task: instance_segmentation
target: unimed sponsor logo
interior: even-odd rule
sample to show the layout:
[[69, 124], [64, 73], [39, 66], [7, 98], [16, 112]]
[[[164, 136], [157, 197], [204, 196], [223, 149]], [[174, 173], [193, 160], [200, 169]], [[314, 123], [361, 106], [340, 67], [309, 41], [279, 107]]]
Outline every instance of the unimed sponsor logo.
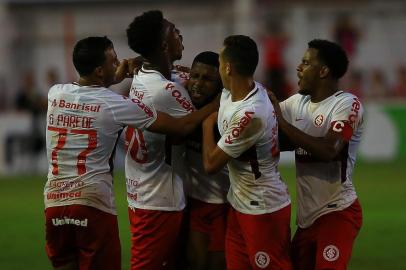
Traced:
[[65, 218], [54, 218], [52, 219], [52, 223], [54, 226], [71, 225], [79, 226], [83, 227], [87, 227], [88, 221], [88, 219], [87, 218], [82, 220], [73, 218], [63, 217]]
[[51, 192], [47, 193], [47, 199], [50, 200], [60, 199], [71, 198], [76, 198], [81, 197], [81, 191], [77, 191], [79, 192]]

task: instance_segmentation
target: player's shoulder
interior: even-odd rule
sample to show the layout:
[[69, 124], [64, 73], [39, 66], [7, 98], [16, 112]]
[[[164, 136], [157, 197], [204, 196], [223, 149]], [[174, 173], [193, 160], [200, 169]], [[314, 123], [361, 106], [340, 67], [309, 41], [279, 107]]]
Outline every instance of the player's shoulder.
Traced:
[[359, 98], [355, 95], [351, 93], [343, 91], [339, 91], [334, 94], [334, 102], [335, 102], [337, 106], [353, 106], [362, 107], [362, 104]]

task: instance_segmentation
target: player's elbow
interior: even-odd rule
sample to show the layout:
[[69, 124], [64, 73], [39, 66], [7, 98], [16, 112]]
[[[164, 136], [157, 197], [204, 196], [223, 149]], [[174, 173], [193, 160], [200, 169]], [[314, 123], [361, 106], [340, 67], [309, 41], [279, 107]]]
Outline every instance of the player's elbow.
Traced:
[[215, 165], [209, 162], [210, 161], [206, 161], [203, 163], [205, 172], [210, 175], [211, 174], [213, 174], [217, 172], [218, 170]]

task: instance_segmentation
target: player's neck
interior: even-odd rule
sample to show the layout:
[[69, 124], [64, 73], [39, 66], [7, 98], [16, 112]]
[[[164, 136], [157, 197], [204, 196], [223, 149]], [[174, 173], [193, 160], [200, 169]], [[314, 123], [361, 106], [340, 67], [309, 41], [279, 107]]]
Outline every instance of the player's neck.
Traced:
[[104, 85], [103, 81], [97, 78], [95, 78], [88, 76], [83, 76], [79, 78], [78, 83], [81, 86], [95, 86], [108, 87]]
[[244, 99], [254, 88], [255, 87], [255, 83], [252, 77], [236, 77], [231, 80], [230, 85], [230, 90], [233, 102], [239, 101]]
[[157, 57], [159, 58], [151, 59], [145, 59], [144, 63], [143, 64], [143, 68], [147, 70], [154, 70], [160, 72], [166, 79], [170, 80], [171, 78], [171, 70], [173, 65], [172, 64], [167, 58], [168, 57]]
[[327, 98], [335, 94], [338, 90], [338, 82], [336, 81], [322, 81], [320, 84], [311, 95], [311, 100], [313, 103], [317, 103], [322, 101]]

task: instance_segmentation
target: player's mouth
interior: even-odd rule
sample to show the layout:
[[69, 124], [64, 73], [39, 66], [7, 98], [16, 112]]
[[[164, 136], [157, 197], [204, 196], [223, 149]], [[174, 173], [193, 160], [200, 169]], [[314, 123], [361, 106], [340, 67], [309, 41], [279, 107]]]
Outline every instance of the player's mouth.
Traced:
[[203, 97], [203, 95], [200, 90], [194, 87], [193, 86], [190, 92], [191, 97], [194, 99], [199, 99]]

